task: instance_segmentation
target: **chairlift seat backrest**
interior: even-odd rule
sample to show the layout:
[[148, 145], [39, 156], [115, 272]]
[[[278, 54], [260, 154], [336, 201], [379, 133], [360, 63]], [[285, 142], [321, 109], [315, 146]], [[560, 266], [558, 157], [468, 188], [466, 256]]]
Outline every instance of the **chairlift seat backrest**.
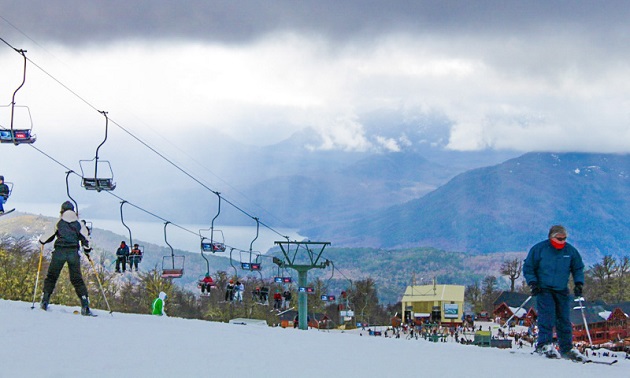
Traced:
[[23, 143], [32, 144], [37, 140], [36, 136], [31, 134], [31, 130], [27, 129], [16, 129], [12, 130], [0, 130], [0, 143], [16, 143], [20, 144]]
[[[103, 190], [108, 191], [112, 191], [116, 188], [116, 184], [113, 180], [113, 172], [111, 168], [111, 164], [105, 160], [99, 161], [95, 165], [95, 158], [91, 160], [79, 160], [81, 170], [82, 182], [83, 187], [88, 190], [95, 190], [99, 191]], [[97, 173], [96, 169], [98, 166], [98, 177], [94, 177]], [[88, 164], [89, 162], [89, 169], [88, 170]], [[91, 172], [93, 173], [86, 173]]]
[[82, 182], [83, 184], [82, 186], [88, 190], [96, 190], [98, 191], [103, 190], [108, 191], [112, 191], [116, 188], [116, 184], [111, 179], [107, 178], [96, 178], [98, 179], [90, 178], [83, 178]]
[[162, 267], [162, 278], [179, 278], [183, 276], [184, 272], [184, 264], [185, 256], [177, 256], [170, 255], [166, 256], [163, 256]]

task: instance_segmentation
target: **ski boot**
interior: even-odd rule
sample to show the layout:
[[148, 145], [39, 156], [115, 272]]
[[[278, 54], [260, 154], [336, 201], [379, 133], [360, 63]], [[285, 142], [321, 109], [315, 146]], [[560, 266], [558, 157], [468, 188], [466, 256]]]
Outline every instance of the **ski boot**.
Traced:
[[89, 298], [85, 295], [80, 298], [81, 300], [81, 315], [86, 316], [92, 316], [94, 315], [91, 311], [89, 307]]
[[554, 343], [550, 343], [542, 346], [541, 350], [539, 353], [544, 356], [548, 358], [561, 358], [561, 355], [557, 349], [555, 344]]
[[587, 362], [588, 358], [583, 355], [577, 348], [573, 348], [567, 352], [565, 352], [561, 353], [562, 358], [567, 359], [578, 362]]
[[44, 292], [42, 295], [42, 298], [40, 304], [40, 308], [46, 312], [49, 304], [50, 296], [52, 294]]

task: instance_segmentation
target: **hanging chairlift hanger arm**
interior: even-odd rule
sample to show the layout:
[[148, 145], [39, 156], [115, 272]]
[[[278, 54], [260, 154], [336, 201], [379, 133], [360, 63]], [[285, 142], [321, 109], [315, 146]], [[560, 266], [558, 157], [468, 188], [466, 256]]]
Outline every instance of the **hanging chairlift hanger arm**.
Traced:
[[126, 229], [128, 230], [129, 236], [129, 241], [130, 241], [129, 245], [133, 247], [133, 242], [131, 229], [127, 226], [124, 220], [123, 213], [123, 205], [128, 202], [126, 200], [122, 200], [120, 206], [120, 210], [121, 222]]
[[66, 188], [67, 194], [70, 200], [74, 203], [77, 216], [79, 215], [79, 208], [77, 203], [70, 194], [69, 187], [69, 176], [71, 173], [75, 173], [71, 170], [70, 170], [66, 172]]
[[98, 146], [96, 149], [95, 156], [95, 170], [94, 177], [96, 185], [97, 191], [99, 191], [100, 183], [99, 185], [98, 174], [98, 169], [99, 151], [101, 147], [106, 141], [108, 137], [108, 127], [109, 119], [106, 111], [97, 111], [100, 113], [104, 116], [106, 121], [105, 124], [105, 135], [103, 140]]
[[20, 49], [13, 49], [17, 52], [22, 55], [24, 59], [23, 68], [23, 75], [22, 82], [14, 92], [12, 97], [11, 106], [11, 116], [10, 120], [11, 136], [14, 146], [20, 144], [15, 140], [14, 125], [15, 98], [17, 93], [23, 86], [25, 84], [27, 60], [25, 54], [28, 51]]
[[217, 219], [221, 212], [221, 197], [219, 192], [213, 192], [217, 195], [218, 199], [218, 209], [217, 213], [214, 217], [211, 222], [211, 244], [215, 243], [214, 242], [214, 223], [216, 219]]

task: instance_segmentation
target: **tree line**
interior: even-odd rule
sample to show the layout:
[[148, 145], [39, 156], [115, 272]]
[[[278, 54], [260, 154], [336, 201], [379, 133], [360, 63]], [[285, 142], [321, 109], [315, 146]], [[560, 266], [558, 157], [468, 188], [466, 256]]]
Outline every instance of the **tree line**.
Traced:
[[[81, 259], [83, 277], [88, 288], [92, 308], [117, 312], [147, 314], [151, 313], [151, 304], [161, 291], [167, 294], [166, 310], [169, 316], [225, 322], [236, 317], [263, 319], [269, 324], [277, 324], [281, 321], [273, 310], [273, 294], [291, 288], [293, 300], [291, 306], [297, 308], [297, 291], [294, 287], [250, 277], [236, 277], [224, 271], [217, 271], [213, 276], [216, 286], [208, 297], [200, 296], [198, 291], [186, 289], [174, 284], [172, 280], [162, 278], [160, 269], [156, 266], [149, 270], [135, 274], [133, 279], [121, 279], [119, 274], [107, 270], [105, 254], [95, 250], [91, 255], [93, 266], [85, 258]], [[386, 308], [379, 303], [375, 279], [368, 278], [351, 282], [332, 281], [317, 278], [308, 283], [314, 290], [308, 298], [308, 316], [327, 316], [333, 325], [354, 326], [354, 321], [376, 324], [386, 324], [391, 313], [397, 311], [399, 307]], [[44, 280], [51, 259], [44, 253], [38, 281], [37, 279], [40, 251], [31, 240], [23, 238], [16, 239], [5, 235], [0, 237], [0, 299], [32, 302], [36, 280], [38, 285], [35, 301], [39, 302]], [[81, 306], [68, 277], [68, 268], [64, 265], [51, 300], [51, 304]], [[230, 280], [240, 280], [246, 287], [242, 303], [236, 304], [225, 300], [225, 288]], [[340, 316], [341, 291], [345, 292], [344, 310], [354, 310], [355, 316], [350, 323]], [[269, 287], [268, 305], [262, 304], [252, 291], [263, 286]], [[325, 301], [321, 298], [334, 293], [336, 301]]]

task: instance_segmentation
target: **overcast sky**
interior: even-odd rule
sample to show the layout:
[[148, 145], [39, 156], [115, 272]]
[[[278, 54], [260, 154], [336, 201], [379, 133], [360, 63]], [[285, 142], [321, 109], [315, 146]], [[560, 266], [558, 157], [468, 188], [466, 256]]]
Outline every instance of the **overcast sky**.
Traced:
[[[16, 104], [28, 104], [39, 120], [46, 117], [62, 126], [71, 123], [59, 120], [71, 112], [73, 120], [100, 125], [100, 116], [46, 75], [52, 75], [98, 109], [108, 110], [110, 116], [138, 133], [144, 127], [161, 133], [174, 126], [192, 132], [201, 128], [217, 130], [251, 144], [270, 144], [286, 138], [295, 131], [311, 126], [325, 138], [321, 147], [363, 151], [378, 147], [395, 151], [411, 141], [402, 133], [379, 138], [367, 133], [365, 123], [370, 114], [396, 114], [407, 123], [433, 113], [447, 120], [449, 149], [497, 149], [620, 152], [630, 152], [630, 26], [630, 1], [207, 1], [0, 1], [0, 6], [0, 36], [14, 47], [28, 50], [27, 56], [46, 73], [30, 65], [26, 83], [17, 96]], [[21, 57], [3, 43], [0, 47], [2, 103], [8, 104], [20, 80]]]

